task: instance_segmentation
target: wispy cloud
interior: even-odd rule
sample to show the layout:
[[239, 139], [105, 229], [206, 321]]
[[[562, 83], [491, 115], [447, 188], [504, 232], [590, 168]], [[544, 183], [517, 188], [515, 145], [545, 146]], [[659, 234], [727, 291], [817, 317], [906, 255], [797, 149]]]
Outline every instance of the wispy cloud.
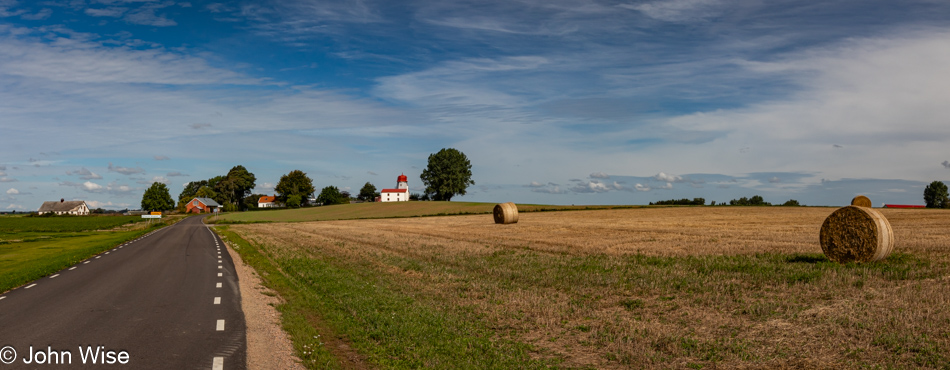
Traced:
[[157, 155], [153, 157], [155, 159], [153, 160], [159, 161], [170, 160], [170, 158], [166, 156], [162, 155]]
[[6, 191], [6, 194], [11, 195], [21, 194], [20, 193], [16, 188], [11, 188]]
[[102, 176], [91, 171], [84, 167], [81, 168], [81, 169], [73, 171], [67, 171], [66, 174], [69, 175], [79, 175], [79, 178], [85, 180], [102, 179]]
[[144, 168], [138, 167], [131, 167], [115, 166], [110, 162], [107, 169], [111, 172], [116, 172], [125, 175], [131, 175], [145, 172]]
[[165, 175], [168, 177], [178, 177], [189, 176], [189, 175], [176, 171], [172, 172], [170, 172]]

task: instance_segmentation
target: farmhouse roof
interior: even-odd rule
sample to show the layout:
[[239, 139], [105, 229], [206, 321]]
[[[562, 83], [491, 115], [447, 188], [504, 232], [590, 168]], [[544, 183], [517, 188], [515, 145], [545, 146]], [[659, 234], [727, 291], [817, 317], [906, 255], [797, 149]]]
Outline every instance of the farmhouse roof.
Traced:
[[86, 202], [79, 200], [81, 201], [47, 201], [43, 203], [37, 212], [68, 212], [82, 205]]
[[403, 193], [408, 192], [408, 189], [382, 189], [381, 193]]
[[265, 196], [261, 196], [258, 203], [271, 203], [276, 201], [276, 196], [271, 196], [263, 195]]
[[211, 206], [220, 207], [221, 205], [214, 201], [214, 200], [210, 198], [206, 198], [200, 197], [202, 198], [194, 198], [197, 199], [202, 203], [207, 206]]

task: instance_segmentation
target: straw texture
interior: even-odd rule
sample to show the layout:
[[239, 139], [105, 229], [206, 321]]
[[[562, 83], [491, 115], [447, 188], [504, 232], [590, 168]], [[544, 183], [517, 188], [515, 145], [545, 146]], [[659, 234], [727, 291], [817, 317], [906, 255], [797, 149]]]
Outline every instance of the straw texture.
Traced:
[[518, 222], [518, 213], [517, 206], [511, 202], [506, 203], [498, 204], [494, 207], [493, 212], [494, 222], [497, 224], [512, 224]]
[[838, 209], [826, 218], [820, 230], [820, 242], [823, 252], [829, 259], [840, 263], [855, 262], [869, 262], [882, 260], [890, 254], [894, 245], [894, 237], [892, 228], [886, 218], [879, 212], [870, 208], [858, 206], [849, 206]]

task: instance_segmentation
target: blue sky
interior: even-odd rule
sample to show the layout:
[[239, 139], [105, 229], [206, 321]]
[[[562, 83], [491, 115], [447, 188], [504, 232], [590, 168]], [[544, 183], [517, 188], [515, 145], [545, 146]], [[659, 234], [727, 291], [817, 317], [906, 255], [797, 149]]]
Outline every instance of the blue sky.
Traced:
[[473, 163], [474, 187], [456, 200], [559, 204], [641, 204], [664, 199], [702, 197], [719, 202], [757, 194], [776, 204], [792, 198], [809, 205], [844, 205], [856, 194], [867, 194], [875, 203], [922, 204], [922, 190], [929, 181], [950, 179], [950, 1], [736, 1], [714, 0], [630, 1], [553, 0], [403, 1], [298, 1], [0, 0], [0, 210], [36, 210], [44, 200], [83, 199], [95, 208], [138, 208], [143, 191], [154, 181], [167, 183], [175, 199], [185, 183], [227, 173], [231, 167], [242, 164], [257, 176], [257, 193], [271, 193], [280, 176], [296, 168], [309, 174], [318, 189], [330, 185], [356, 192], [367, 180], [380, 188], [394, 186], [399, 173], [408, 174], [413, 191], [422, 190], [419, 176], [429, 154], [449, 146], [463, 151]]

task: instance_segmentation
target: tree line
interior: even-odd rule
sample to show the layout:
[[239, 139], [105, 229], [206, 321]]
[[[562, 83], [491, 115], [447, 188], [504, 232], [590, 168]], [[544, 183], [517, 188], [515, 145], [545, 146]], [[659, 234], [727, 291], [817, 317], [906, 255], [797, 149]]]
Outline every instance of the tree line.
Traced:
[[[266, 194], [255, 194], [251, 192], [256, 186], [256, 176], [241, 165], [236, 165], [226, 174], [203, 180], [189, 182], [179, 195], [177, 205], [170, 195], [166, 185], [158, 182], [152, 184], [144, 193], [141, 204], [143, 210], [156, 211], [166, 211], [174, 209], [185, 212], [187, 203], [195, 198], [209, 198], [220, 204], [224, 211], [241, 211], [257, 208], [259, 199]], [[471, 171], [471, 163], [463, 153], [453, 148], [444, 148], [437, 153], [429, 154], [427, 167], [422, 173], [420, 177], [426, 187], [424, 195], [412, 194], [410, 200], [436, 200], [449, 201], [456, 195], [465, 195], [467, 187], [474, 184]], [[274, 189], [277, 194], [277, 201], [285, 206], [294, 208], [316, 204], [327, 205], [348, 203], [352, 198], [349, 192], [340, 190], [335, 186], [324, 187], [316, 197], [312, 179], [303, 171], [294, 170], [282, 176]], [[360, 191], [356, 199], [364, 201], [373, 201], [380, 195], [375, 186], [368, 181]]]

